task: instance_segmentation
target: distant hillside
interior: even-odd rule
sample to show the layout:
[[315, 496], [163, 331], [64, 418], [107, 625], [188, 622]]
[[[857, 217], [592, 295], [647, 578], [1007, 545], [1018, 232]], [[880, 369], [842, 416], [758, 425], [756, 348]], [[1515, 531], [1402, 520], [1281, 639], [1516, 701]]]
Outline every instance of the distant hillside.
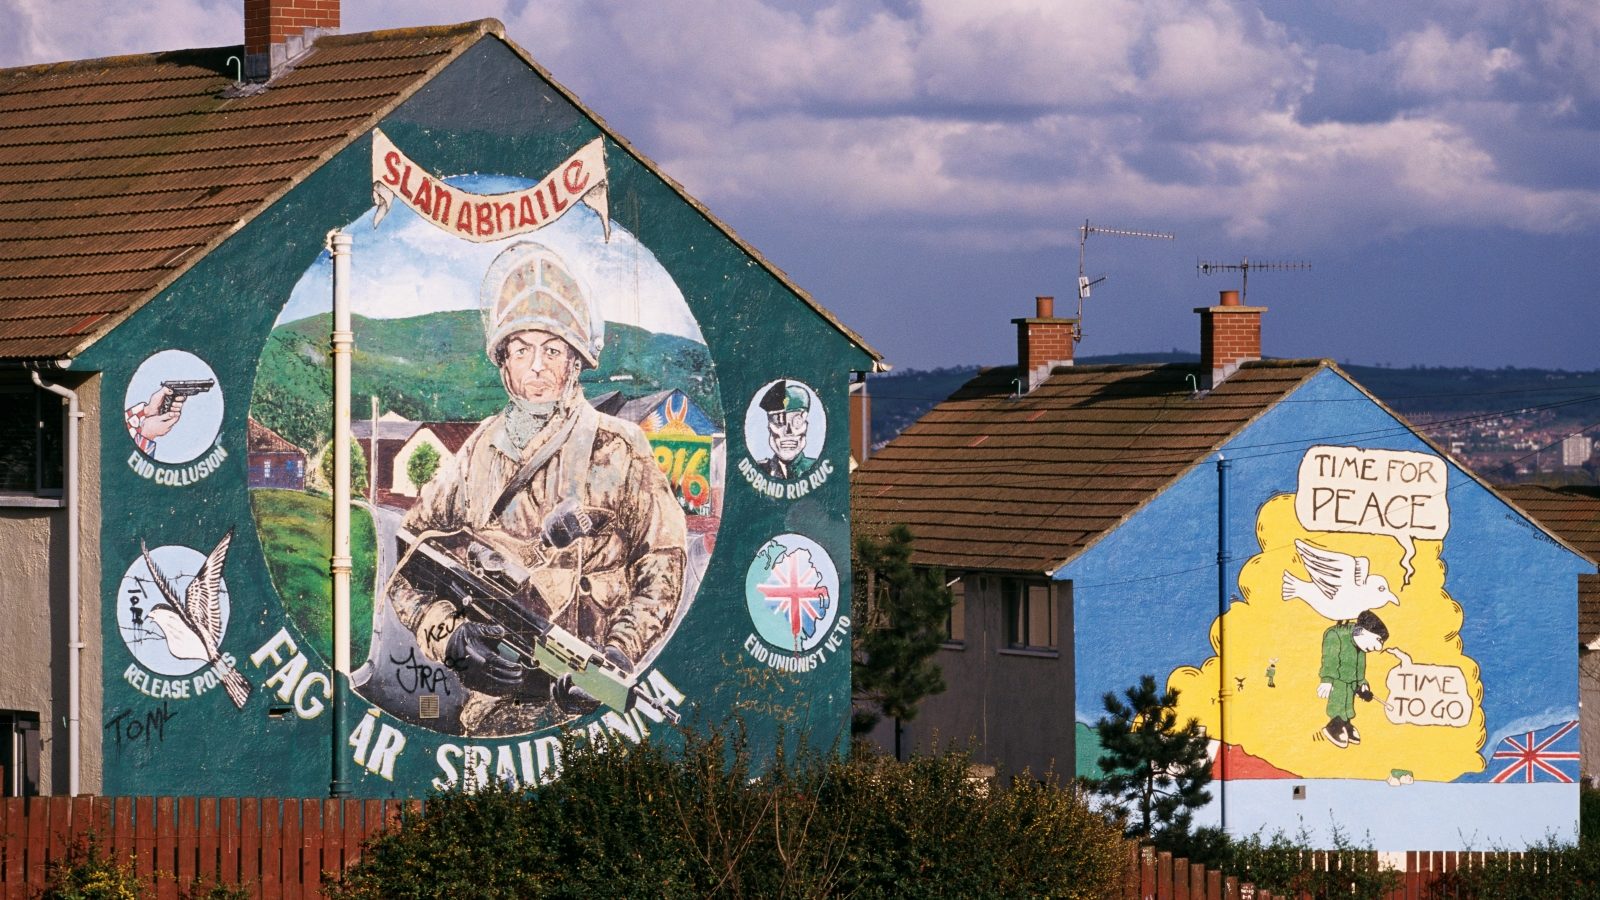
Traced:
[[[1343, 370], [1391, 407], [1424, 423], [1494, 413], [1517, 419], [1537, 419], [1552, 432], [1575, 431], [1600, 422], [1600, 371], [1580, 372], [1541, 369], [1446, 367], [1390, 368], [1341, 364]], [[967, 366], [925, 370], [904, 370], [873, 378], [870, 389], [873, 400], [874, 441], [885, 443], [976, 374], [980, 367]], [[1079, 358], [1080, 365], [1105, 364], [1198, 362], [1197, 354], [1172, 353], [1126, 354]]]
[[[475, 310], [458, 310], [401, 319], [353, 318], [357, 344], [352, 367], [352, 394], [355, 415], [367, 414], [367, 396], [378, 396], [382, 411], [393, 411], [411, 420], [478, 420], [493, 414], [507, 403], [498, 373], [484, 352], [481, 320]], [[260, 361], [251, 407], [251, 416], [302, 448], [313, 450], [327, 441], [331, 419], [331, 371], [327, 350], [331, 316], [325, 313], [281, 325], [272, 331]], [[599, 368], [583, 373], [584, 390], [591, 396], [618, 389], [631, 398], [674, 386], [685, 390], [715, 422], [723, 419], [708, 352], [704, 346], [679, 336], [653, 333], [626, 324], [606, 323], [606, 345]]]

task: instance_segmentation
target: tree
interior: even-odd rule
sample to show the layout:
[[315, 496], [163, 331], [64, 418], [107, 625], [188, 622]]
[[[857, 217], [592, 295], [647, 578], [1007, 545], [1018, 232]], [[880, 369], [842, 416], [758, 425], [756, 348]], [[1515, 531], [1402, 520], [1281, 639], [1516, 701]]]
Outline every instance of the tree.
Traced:
[[[368, 469], [365, 455], [359, 442], [352, 439], [350, 446], [350, 475], [352, 496], [359, 497], [367, 492]], [[331, 491], [334, 479], [332, 444], [321, 455], [319, 472]]]
[[440, 456], [436, 448], [432, 444], [423, 442], [412, 453], [407, 461], [406, 468], [407, 475], [413, 484], [419, 489], [433, 478], [438, 468], [440, 461]]
[[1176, 712], [1179, 693], [1175, 688], [1160, 692], [1152, 675], [1143, 675], [1137, 685], [1124, 690], [1125, 702], [1109, 691], [1103, 701], [1107, 714], [1094, 725], [1104, 752], [1097, 763], [1104, 774], [1095, 790], [1117, 801], [1130, 813], [1127, 836], [1147, 837], [1156, 832], [1188, 833], [1192, 810], [1209, 802], [1212, 795], [1204, 788], [1211, 780], [1206, 737], [1196, 718], [1179, 727]]
[[871, 730], [883, 716], [905, 721], [914, 718], [921, 699], [945, 690], [944, 678], [932, 657], [946, 637], [946, 625], [953, 600], [942, 569], [912, 566], [914, 539], [909, 527], [897, 525], [880, 541], [864, 535], [855, 540], [853, 605], [858, 626], [853, 651], [854, 712], [851, 731], [859, 735]]

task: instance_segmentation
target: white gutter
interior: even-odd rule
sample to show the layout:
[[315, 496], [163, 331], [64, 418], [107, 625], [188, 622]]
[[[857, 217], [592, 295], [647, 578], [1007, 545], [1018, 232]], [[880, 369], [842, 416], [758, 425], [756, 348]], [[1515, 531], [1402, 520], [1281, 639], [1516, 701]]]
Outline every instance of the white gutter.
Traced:
[[[333, 360], [333, 455], [333, 530], [330, 566], [332, 582], [334, 668], [331, 797], [344, 797], [349, 793], [342, 742], [346, 725], [343, 695], [349, 684], [350, 660], [350, 578], [352, 565], [350, 537], [351, 474], [350, 469], [351, 422], [350, 397], [351, 362], [354, 340], [349, 299], [349, 270], [352, 236], [336, 229], [328, 233], [327, 244], [333, 267], [333, 307], [331, 345]], [[369, 480], [374, 475], [369, 465]]]
[[81, 769], [81, 656], [85, 646], [81, 639], [80, 578], [81, 569], [79, 479], [79, 426], [84, 414], [80, 410], [79, 398], [74, 391], [59, 385], [45, 383], [36, 371], [31, 371], [32, 382], [38, 387], [64, 398], [68, 404], [68, 424], [66, 450], [65, 487], [68, 571], [67, 575], [68, 649], [68, 796], [76, 796], [80, 793]]

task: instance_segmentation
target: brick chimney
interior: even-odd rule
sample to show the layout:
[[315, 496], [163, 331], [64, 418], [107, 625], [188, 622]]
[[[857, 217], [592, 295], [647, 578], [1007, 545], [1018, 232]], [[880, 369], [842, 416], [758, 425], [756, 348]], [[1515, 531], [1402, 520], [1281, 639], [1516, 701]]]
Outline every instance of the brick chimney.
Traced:
[[340, 0], [244, 0], [245, 37], [244, 42], [244, 72], [246, 81], [265, 81], [277, 75], [294, 59], [310, 47], [318, 36], [338, 32], [340, 26]]
[[1055, 367], [1072, 365], [1074, 348], [1079, 320], [1075, 318], [1058, 318], [1054, 316], [1054, 297], [1040, 296], [1036, 298], [1036, 316], [1032, 318], [1020, 318], [1011, 320], [1018, 326], [1018, 364], [1025, 380], [1021, 393], [1031, 391], [1047, 378]]
[[1201, 315], [1201, 387], [1208, 390], [1223, 382], [1243, 363], [1261, 359], [1261, 316], [1268, 308], [1242, 306], [1239, 291], [1225, 290], [1220, 292], [1219, 304], [1208, 308], [1196, 308], [1195, 312]]

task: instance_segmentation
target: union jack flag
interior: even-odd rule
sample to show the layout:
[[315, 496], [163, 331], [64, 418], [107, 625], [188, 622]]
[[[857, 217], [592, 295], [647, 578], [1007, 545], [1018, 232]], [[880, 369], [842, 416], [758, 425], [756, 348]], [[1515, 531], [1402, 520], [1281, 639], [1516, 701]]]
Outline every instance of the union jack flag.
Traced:
[[1491, 779], [1493, 783], [1521, 782], [1532, 783], [1541, 779], [1564, 783], [1573, 783], [1576, 777], [1580, 755], [1578, 751], [1578, 722], [1574, 721], [1542, 731], [1533, 731], [1505, 738], [1493, 754], [1492, 759], [1509, 761], [1503, 769]]
[[807, 552], [797, 550], [786, 553], [774, 567], [766, 582], [756, 585], [765, 598], [769, 610], [787, 620], [792, 635], [797, 642], [811, 637], [815, 632], [818, 621], [826, 616], [831, 603], [827, 587], [823, 585], [821, 574], [811, 562]]

